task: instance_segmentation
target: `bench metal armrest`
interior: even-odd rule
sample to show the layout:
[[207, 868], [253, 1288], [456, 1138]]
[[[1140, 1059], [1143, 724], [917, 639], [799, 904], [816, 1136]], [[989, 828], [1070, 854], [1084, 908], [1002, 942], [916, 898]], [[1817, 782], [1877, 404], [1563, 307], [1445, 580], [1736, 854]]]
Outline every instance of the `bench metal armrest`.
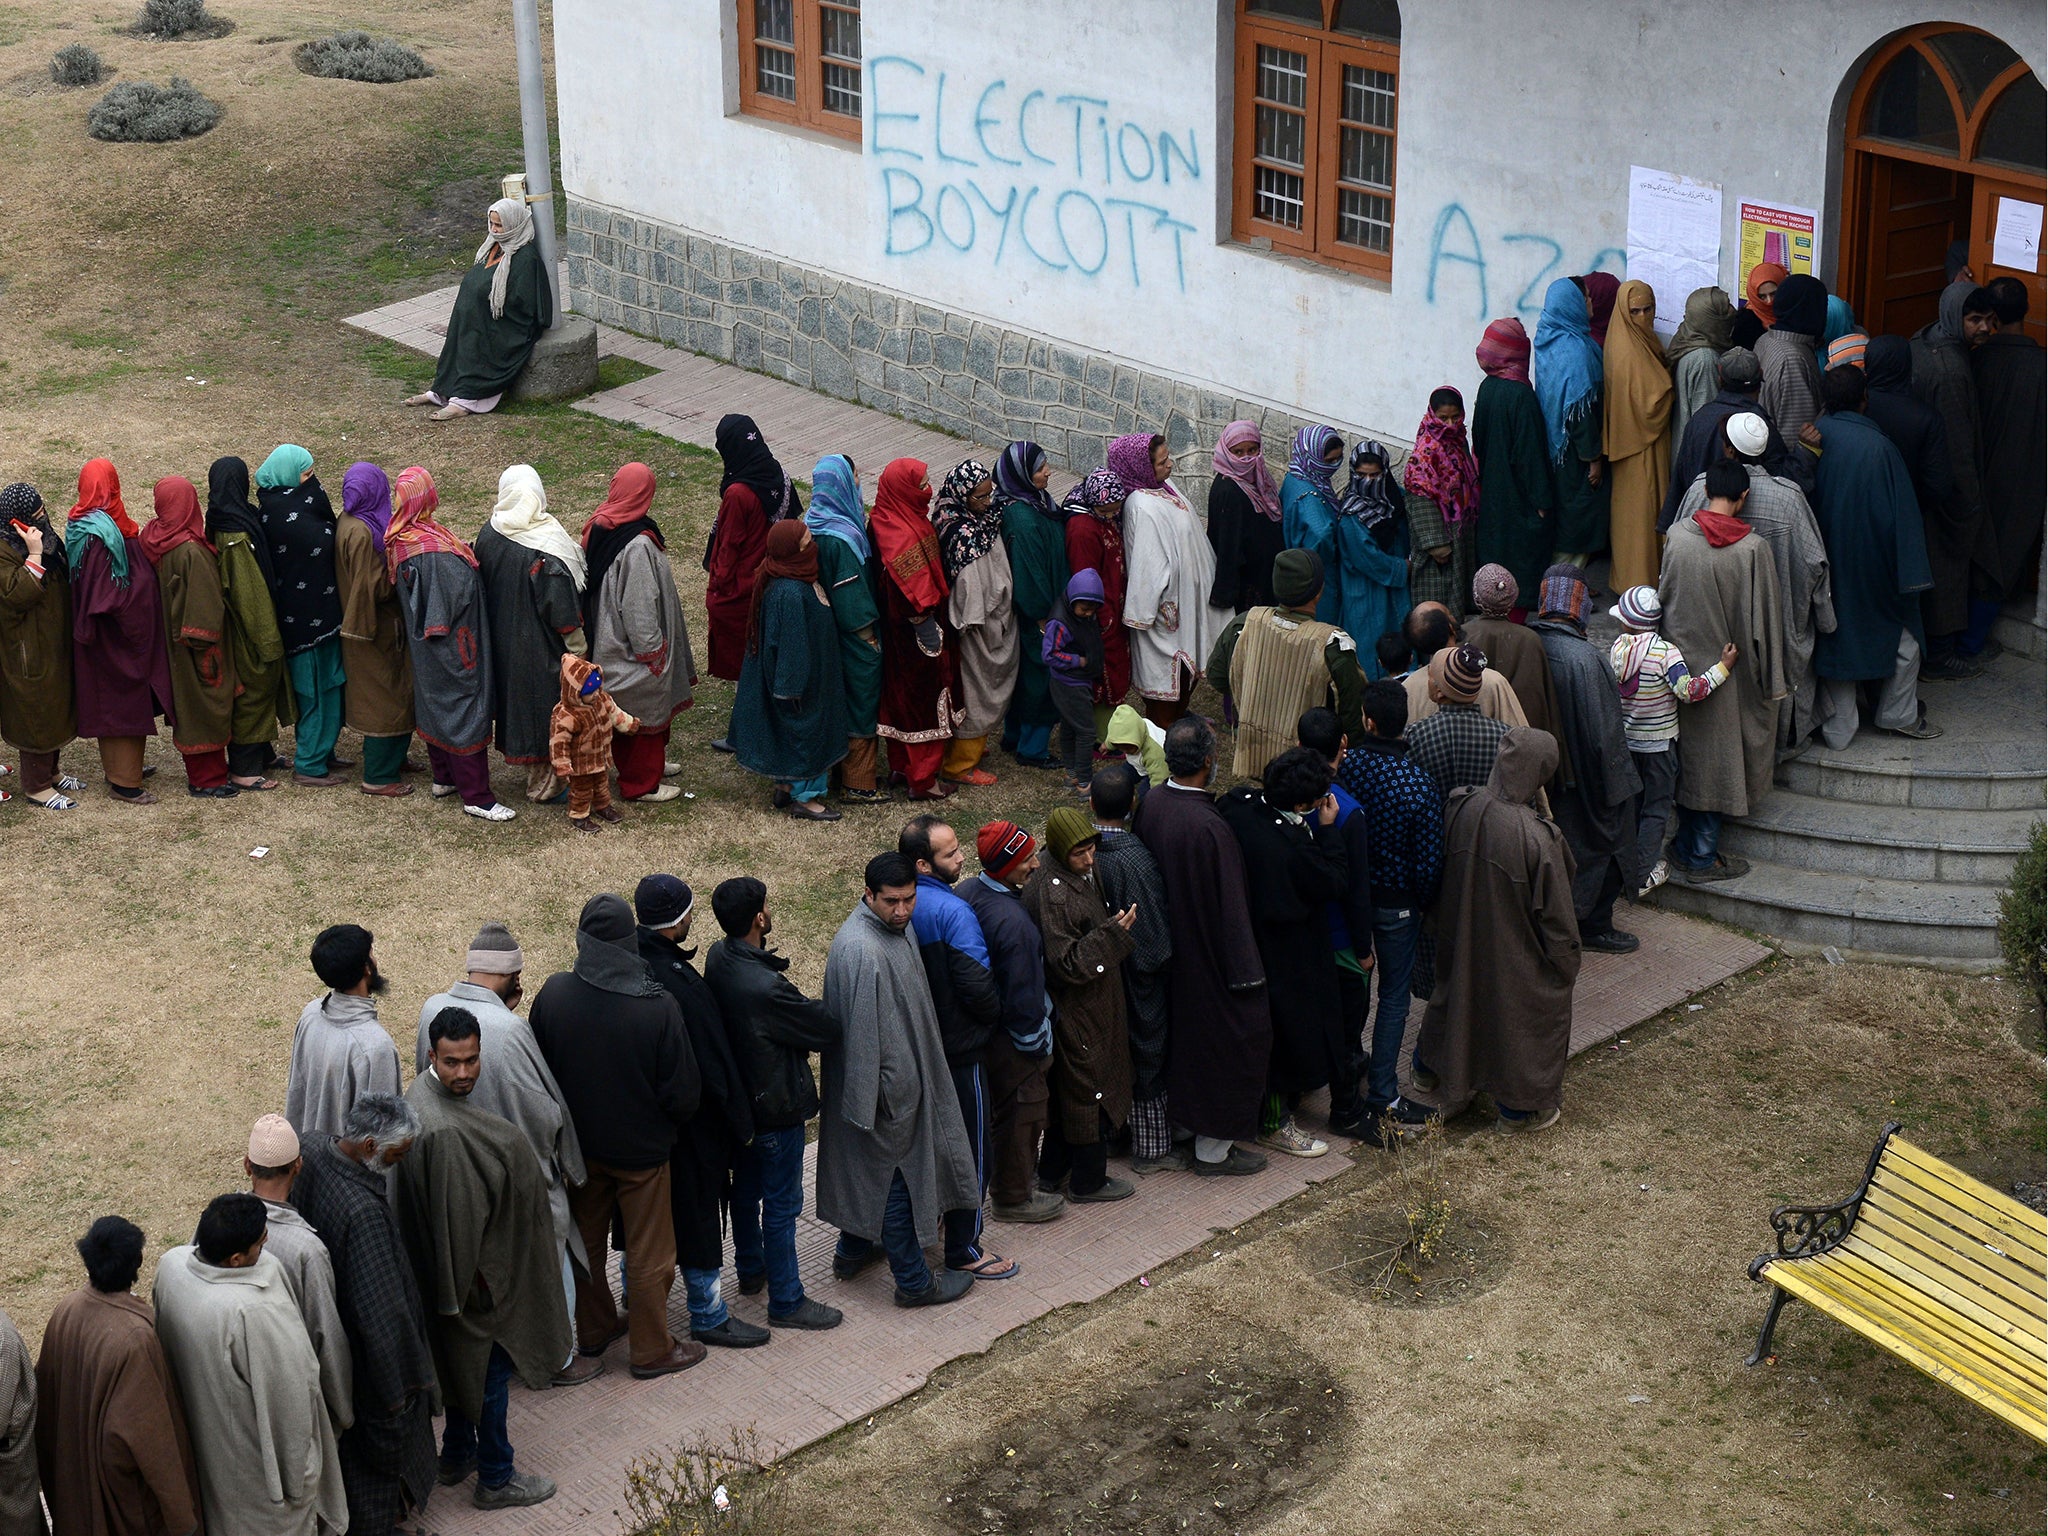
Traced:
[[1774, 1259], [1802, 1258], [1824, 1253], [1839, 1245], [1851, 1232], [1891, 1137], [1902, 1129], [1901, 1122], [1887, 1122], [1869, 1159], [1864, 1179], [1854, 1194], [1834, 1204], [1811, 1206], [1786, 1205], [1776, 1208], [1769, 1219], [1776, 1235], [1776, 1253], [1760, 1255], [1748, 1268], [1752, 1279], [1760, 1278], [1760, 1270]]

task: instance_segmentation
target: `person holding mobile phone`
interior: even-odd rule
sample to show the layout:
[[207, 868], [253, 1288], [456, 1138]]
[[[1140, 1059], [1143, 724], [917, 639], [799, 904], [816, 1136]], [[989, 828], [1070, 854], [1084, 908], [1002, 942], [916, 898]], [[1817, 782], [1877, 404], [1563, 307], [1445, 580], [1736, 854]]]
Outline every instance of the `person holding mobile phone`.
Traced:
[[42, 498], [31, 484], [13, 483], [0, 490], [0, 735], [21, 752], [20, 773], [24, 797], [44, 809], [69, 810], [79, 803], [66, 791], [80, 787], [77, 781], [59, 773], [58, 752], [76, 735], [70, 631], [72, 622], [69, 575], [62, 544], [49, 522]]

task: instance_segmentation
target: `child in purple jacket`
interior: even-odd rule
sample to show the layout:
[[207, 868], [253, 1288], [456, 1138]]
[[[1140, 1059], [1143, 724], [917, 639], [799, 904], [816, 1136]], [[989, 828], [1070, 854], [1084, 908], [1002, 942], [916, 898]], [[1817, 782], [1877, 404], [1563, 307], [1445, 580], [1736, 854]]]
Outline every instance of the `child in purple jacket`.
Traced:
[[1062, 745], [1068, 791], [1084, 798], [1088, 793], [1095, 745], [1093, 693], [1104, 667], [1103, 640], [1098, 618], [1106, 592], [1098, 571], [1085, 568], [1073, 574], [1063, 596], [1044, 626], [1041, 656], [1050, 674], [1052, 699], [1063, 726]]

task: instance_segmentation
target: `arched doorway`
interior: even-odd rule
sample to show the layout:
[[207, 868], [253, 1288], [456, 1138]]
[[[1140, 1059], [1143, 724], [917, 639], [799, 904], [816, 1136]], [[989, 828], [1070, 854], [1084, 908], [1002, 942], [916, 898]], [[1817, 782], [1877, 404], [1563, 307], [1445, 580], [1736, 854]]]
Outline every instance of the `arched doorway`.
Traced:
[[2031, 288], [2029, 328], [2039, 339], [2048, 323], [2048, 283], [2037, 237], [2032, 268], [1994, 264], [1994, 234], [2002, 197], [2039, 208], [2048, 201], [2048, 97], [2041, 82], [2012, 48], [1987, 32], [1950, 23], [1932, 23], [1901, 32], [1877, 49], [1851, 94], [1846, 125], [1842, 261], [1837, 283], [1870, 333], [1909, 334], [1933, 319], [1944, 280], [1944, 257], [1953, 241], [1967, 241], [1971, 271], [1980, 283], [2002, 275], [2020, 276]]

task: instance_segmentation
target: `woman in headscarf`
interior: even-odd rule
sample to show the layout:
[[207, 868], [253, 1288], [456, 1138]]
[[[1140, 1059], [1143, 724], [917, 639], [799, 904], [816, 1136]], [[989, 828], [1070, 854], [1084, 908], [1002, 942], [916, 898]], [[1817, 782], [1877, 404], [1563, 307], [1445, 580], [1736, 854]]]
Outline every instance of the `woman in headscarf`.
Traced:
[[227, 645], [239, 690], [235, 699], [228, 757], [231, 781], [240, 790], [269, 791], [279, 787], [267, 774], [274, 761], [273, 739], [280, 724], [292, 724], [296, 716], [273, 594], [276, 583], [270, 543], [260, 517], [250, 501], [250, 474], [244, 459], [226, 455], [211, 464], [205, 530], [207, 540], [216, 548], [226, 607]]
[[753, 605], [754, 579], [764, 553], [770, 525], [802, 513], [802, 501], [751, 417], [731, 413], [719, 419], [714, 440], [723, 465], [719, 505], [704, 553], [710, 675], [728, 681], [737, 681], [747, 650], [747, 630]]
[[950, 665], [939, 613], [949, 595], [938, 537], [927, 512], [933, 495], [924, 463], [911, 458], [889, 462], [880, 476], [871, 525], [878, 564], [883, 685], [878, 716], [878, 734], [887, 741], [891, 773], [905, 780], [911, 800], [941, 800], [954, 791], [939, 779], [946, 743], [952, 737], [959, 714], [952, 695]]
[[1693, 413], [1713, 399], [1720, 389], [1719, 358], [1731, 347], [1731, 329], [1735, 315], [1728, 296], [1720, 287], [1704, 287], [1693, 291], [1686, 300], [1683, 318], [1665, 349], [1666, 362], [1671, 366], [1674, 389], [1670, 427], [1674, 468], [1679, 442]]
[[[1340, 436], [1327, 425], [1309, 425], [1296, 431], [1280, 490], [1284, 547], [1306, 549], [1318, 556], [1326, 579], [1316, 609], [1317, 620], [1338, 624], [1342, 606], [1341, 565], [1337, 550], [1336, 529], [1340, 500], [1333, 483], [1334, 473], [1344, 462], [1344, 445]], [[1269, 566], [1266, 585], [1270, 591], [1271, 575]]]
[[1746, 303], [1736, 314], [1731, 324], [1731, 346], [1753, 349], [1757, 341], [1775, 321], [1774, 301], [1777, 289], [1791, 273], [1783, 264], [1766, 261], [1754, 265], [1745, 279], [1744, 292]]
[[155, 804], [155, 797], [143, 788], [145, 739], [155, 733], [157, 715], [175, 724], [172, 688], [157, 577], [140, 546], [140, 530], [125, 509], [115, 468], [107, 459], [91, 459], [80, 472], [77, 502], [68, 515], [64, 544], [72, 598], [73, 669], [78, 733], [96, 737], [109, 790], [117, 800], [136, 805]]
[[0, 735], [20, 750], [23, 793], [31, 802], [46, 809], [67, 810], [78, 806], [67, 790], [80, 788], [78, 781], [60, 773], [57, 753], [77, 735], [72, 676], [71, 605], [67, 563], [39, 493], [30, 484], [14, 483], [0, 490], [0, 653], [7, 661], [0, 669]]
[[[1480, 517], [1474, 557], [1484, 564], [1498, 564], [1511, 572], [1519, 588], [1534, 592], [1554, 547], [1556, 497], [1542, 408], [1530, 381], [1531, 343], [1519, 318], [1491, 321], [1474, 353], [1485, 376], [1475, 396], [1471, 430], [1474, 456], [1480, 471]], [[1519, 621], [1524, 615], [1518, 607], [1512, 616]]]
[[237, 685], [225, 641], [226, 609], [215, 549], [206, 541], [196, 488], [183, 477], [167, 477], [154, 486], [155, 518], [143, 528], [138, 542], [157, 576], [168, 652], [174, 710], [173, 741], [184, 762], [189, 795], [199, 798], [232, 799], [238, 791], [230, 782], [227, 757]]
[[396, 506], [384, 539], [387, 564], [404, 613], [414, 679], [416, 728], [428, 745], [434, 797], [460, 794], [466, 814], [488, 822], [510, 821], [516, 813], [498, 802], [490, 784], [488, 749], [491, 735], [492, 686], [490, 644], [476, 557], [468, 545], [434, 519], [439, 497], [427, 471], [415, 465], [402, 471], [395, 486]]
[[1831, 294], [1827, 297], [1825, 320], [1816, 351], [1825, 358], [1836, 342], [1852, 335], [1861, 334], [1853, 308], [1845, 298]]
[[408, 406], [437, 406], [432, 419], [447, 420], [492, 410], [523, 370], [539, 337], [554, 323], [553, 293], [534, 241], [534, 219], [525, 202], [506, 197], [490, 204], [488, 231], [459, 287], [431, 388], [406, 400]]
[[1241, 615], [1252, 607], [1272, 604], [1272, 561], [1284, 547], [1280, 491], [1265, 463], [1261, 431], [1255, 422], [1240, 419], [1223, 428], [1212, 456], [1213, 477], [1207, 507], [1207, 532], [1217, 563], [1211, 602]]
[[1480, 485], [1479, 472], [1468, 443], [1462, 394], [1450, 386], [1440, 386], [1432, 392], [1403, 471], [1405, 506], [1411, 545], [1408, 586], [1410, 602], [1441, 602], [1455, 618], [1469, 611], [1471, 574], [1475, 566]]
[[791, 818], [815, 821], [837, 821], [841, 813], [825, 804], [832, 766], [846, 757], [848, 738], [846, 700], [840, 671], [837, 629], [829, 600], [819, 582], [816, 542], [802, 520], [790, 518], [771, 526], [757, 574], [746, 639], [746, 655], [736, 692], [732, 724], [733, 746], [742, 767], [788, 787]]
[[1397, 499], [1390, 452], [1382, 444], [1368, 440], [1354, 446], [1336, 534], [1342, 595], [1338, 624], [1356, 642], [1358, 657], [1369, 681], [1386, 675], [1372, 647], [1381, 635], [1398, 630], [1409, 608], [1409, 531], [1405, 505]]
[[1097, 740], [1102, 742], [1109, 719], [1129, 692], [1132, 678], [1130, 640], [1123, 619], [1128, 577], [1122, 521], [1128, 490], [1121, 478], [1105, 466], [1096, 468], [1083, 478], [1062, 502], [1068, 563], [1071, 571], [1094, 569], [1102, 579], [1105, 599], [1097, 616], [1103, 643], [1103, 675], [1097, 687], [1094, 714]]
[[1604, 399], [1603, 441], [1610, 468], [1611, 493], [1610, 510], [1611, 584], [1617, 592], [1656, 583], [1662, 552], [1656, 525], [1668, 485], [1671, 464], [1670, 427], [1674, 388], [1662, 345], [1654, 330], [1656, 296], [1648, 284], [1632, 279], [1622, 285], [1617, 323], [1611, 328], [1603, 351]]
[[1004, 745], [1020, 763], [1031, 767], [1058, 768], [1061, 760], [1050, 751], [1051, 730], [1059, 717], [1052, 700], [1050, 678], [1040, 653], [1044, 627], [1063, 597], [1069, 574], [1065, 544], [1065, 515], [1046, 488], [1051, 467], [1037, 443], [1014, 442], [1003, 451], [995, 470], [996, 499], [1002, 511], [1004, 540], [1011, 565], [1013, 597], [1018, 616], [1019, 656], [1015, 687], [1003, 732]]
[[560, 659], [568, 651], [584, 652], [581, 603], [586, 574], [584, 550], [548, 510], [546, 494], [538, 473], [530, 465], [514, 464], [501, 473], [496, 504], [475, 545], [492, 648], [492, 674], [496, 745], [508, 764], [525, 768], [527, 800], [546, 803], [567, 792], [552, 766], [549, 736], [552, 710], [559, 697]]
[[393, 510], [391, 484], [384, 470], [372, 463], [358, 460], [344, 475], [342, 513], [336, 525], [336, 572], [341, 591], [346, 724], [363, 734], [362, 792], [387, 798], [411, 795], [413, 786], [401, 782], [414, 728], [414, 681], [404, 615], [392, 579], [384, 545]]
[[891, 796], [876, 784], [877, 720], [882, 678], [882, 650], [878, 630], [880, 607], [866, 515], [854, 463], [844, 455], [828, 455], [818, 461], [811, 476], [812, 502], [803, 519], [814, 535], [820, 582], [830, 603], [838, 637], [841, 678], [846, 700], [848, 749], [841, 767], [841, 800], [851, 803], [886, 802]]
[[1763, 374], [1758, 403], [1788, 443], [1797, 444], [1820, 414], [1820, 370], [1817, 349], [1827, 322], [1827, 290], [1819, 279], [1804, 273], [1790, 275], [1779, 284], [1773, 297], [1774, 321], [1754, 347]]
[[941, 765], [947, 783], [986, 786], [997, 783], [997, 777], [981, 766], [989, 733], [1001, 726], [1018, 685], [1019, 645], [1012, 565], [1004, 538], [1002, 512], [995, 504], [995, 482], [982, 462], [970, 458], [949, 471], [934, 501], [933, 515], [949, 592], [942, 614], [951, 639], [954, 690], [960, 713]]
[[1616, 306], [1621, 280], [1613, 274], [1602, 271], [1586, 274], [1573, 280], [1585, 295], [1588, 305], [1590, 331], [1595, 344], [1603, 347]]
[[692, 703], [697, 674], [678, 589], [661, 532], [649, 513], [657, 485], [655, 472], [646, 464], [632, 461], [613, 474], [607, 499], [593, 513], [580, 534], [587, 568], [582, 607], [589, 659], [600, 667], [607, 689], [621, 709], [639, 719], [639, 732], [614, 735], [613, 755], [623, 799], [659, 804], [679, 797], [682, 791], [662, 779], [681, 770], [666, 757], [673, 720]]
[[1128, 568], [1123, 621], [1130, 635], [1132, 681], [1146, 701], [1146, 716], [1162, 727], [1185, 714], [1188, 699], [1217, 642], [1235, 615], [1214, 602], [1214, 554], [1197, 514], [1170, 479], [1171, 457], [1163, 435], [1139, 433], [1113, 439], [1106, 453], [1107, 465], [1127, 488], [1123, 530]]
[[1556, 562], [1582, 565], [1606, 545], [1609, 534], [1609, 493], [1603, 444], [1603, 371], [1601, 350], [1592, 337], [1585, 295], [1571, 278], [1549, 284], [1533, 347], [1533, 383], [1544, 420], [1546, 448], [1556, 490], [1557, 523], [1552, 541]]
[[342, 614], [336, 558], [336, 517], [329, 498], [313, 473], [313, 457], [303, 447], [286, 443], [277, 447], [257, 470], [256, 481], [263, 536], [269, 547], [272, 596], [297, 714], [293, 783], [305, 787], [332, 787], [344, 782], [339, 772], [354, 765], [333, 755], [345, 705], [345, 678], [340, 637]]

